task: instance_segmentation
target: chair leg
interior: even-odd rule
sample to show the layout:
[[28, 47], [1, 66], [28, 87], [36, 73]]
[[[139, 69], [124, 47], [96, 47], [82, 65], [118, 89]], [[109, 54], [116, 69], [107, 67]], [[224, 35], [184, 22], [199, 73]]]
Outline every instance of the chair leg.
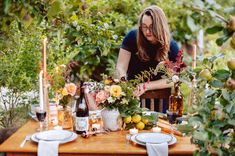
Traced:
[[159, 112], [163, 112], [163, 99], [159, 99]]
[[146, 108], [146, 100], [144, 99], [140, 100], [142, 101], [141, 104], [142, 104], [142, 108]]
[[151, 99], [150, 104], [150, 110], [153, 111], [154, 111], [154, 99]]

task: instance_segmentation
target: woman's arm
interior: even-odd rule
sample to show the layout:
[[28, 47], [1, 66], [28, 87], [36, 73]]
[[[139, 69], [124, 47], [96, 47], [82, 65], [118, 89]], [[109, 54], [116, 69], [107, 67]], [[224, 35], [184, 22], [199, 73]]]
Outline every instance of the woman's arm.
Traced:
[[118, 76], [118, 78], [125, 77], [126, 79], [127, 73], [127, 72], [131, 56], [131, 52], [128, 51], [121, 48], [120, 49], [119, 54], [117, 62], [116, 69]]
[[158, 89], [169, 88], [173, 86], [173, 83], [171, 83], [167, 82], [167, 79], [162, 79], [158, 80], [152, 81], [145, 83], [146, 90], [145, 91]]
[[139, 84], [137, 90], [135, 91], [135, 95], [138, 96], [140, 96], [146, 92], [146, 91], [151, 90], [159, 89], [170, 88], [173, 86], [173, 83], [169, 83], [168, 84], [167, 79], [159, 79], [161, 80], [157, 80], [144, 83]]

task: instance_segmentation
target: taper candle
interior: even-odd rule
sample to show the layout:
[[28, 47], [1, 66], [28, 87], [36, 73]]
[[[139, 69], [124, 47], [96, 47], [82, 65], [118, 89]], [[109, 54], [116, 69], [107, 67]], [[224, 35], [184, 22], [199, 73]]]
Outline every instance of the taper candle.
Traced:
[[43, 77], [42, 79], [43, 75], [43, 71], [41, 70], [39, 74], [39, 96], [40, 104], [40, 108], [43, 109], [44, 98], [43, 97]]

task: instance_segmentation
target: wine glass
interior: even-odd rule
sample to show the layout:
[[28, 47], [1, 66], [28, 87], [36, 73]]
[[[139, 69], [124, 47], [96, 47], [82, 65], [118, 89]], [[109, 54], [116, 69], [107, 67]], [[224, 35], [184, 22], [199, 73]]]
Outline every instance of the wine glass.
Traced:
[[172, 111], [168, 110], [166, 111], [167, 113], [167, 117], [169, 121], [171, 130], [171, 135], [174, 136], [173, 129], [173, 124], [177, 123], [176, 122], [176, 120], [178, 116], [178, 111]]
[[36, 114], [37, 118], [40, 123], [40, 127], [36, 130], [39, 131], [41, 131], [39, 132], [43, 131], [43, 124], [45, 120], [46, 116], [46, 112], [45, 109], [44, 109], [40, 107], [36, 107]]

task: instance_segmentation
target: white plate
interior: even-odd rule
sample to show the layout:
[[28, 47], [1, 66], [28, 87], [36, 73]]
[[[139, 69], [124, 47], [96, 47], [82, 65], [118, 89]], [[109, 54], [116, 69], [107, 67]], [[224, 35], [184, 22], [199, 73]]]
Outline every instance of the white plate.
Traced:
[[[59, 141], [61, 145], [62, 144], [67, 143], [72, 141], [76, 139], [77, 138], [77, 134], [73, 132], [72, 131], [72, 136], [71, 137], [64, 140], [61, 140]], [[38, 143], [40, 140], [36, 138], [36, 135], [39, 133], [36, 133], [31, 136], [31, 140]]]
[[[139, 134], [134, 134], [136, 135], [132, 135], [130, 139], [131, 141], [137, 144], [144, 146], [146, 146], [146, 143], [140, 142], [136, 140], [136, 136]], [[176, 143], [177, 141], [177, 139], [173, 136], [172, 140], [169, 142], [168, 141], [168, 145], [172, 145]]]
[[44, 131], [36, 134], [35, 136], [38, 140], [51, 141], [61, 141], [69, 138], [74, 134], [70, 131], [64, 130], [50, 130], [48, 131]]
[[145, 143], [146, 145], [146, 143], [159, 144], [165, 142], [170, 142], [172, 140], [172, 136], [167, 134], [159, 133], [139, 133], [138, 135], [137, 133], [136, 140], [139, 142]]

